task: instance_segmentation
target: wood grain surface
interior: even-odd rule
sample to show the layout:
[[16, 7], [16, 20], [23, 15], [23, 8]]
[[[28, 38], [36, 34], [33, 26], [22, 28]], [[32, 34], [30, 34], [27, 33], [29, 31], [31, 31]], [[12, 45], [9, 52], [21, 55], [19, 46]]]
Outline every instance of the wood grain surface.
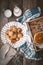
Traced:
[[[10, 21], [16, 20], [17, 17], [14, 16], [14, 15], [12, 17], [8, 19], [5, 17], [3, 13], [4, 13], [4, 10], [8, 8], [11, 9], [13, 11], [13, 9], [15, 7], [15, 5], [19, 6], [22, 9], [23, 12], [27, 9], [29, 8], [34, 8], [37, 7], [37, 1], [39, 3], [39, 5], [41, 5], [42, 7], [43, 8], [43, 6], [42, 5], [43, 5], [43, 3], [42, 3], [43, 1], [42, 0], [40, 0], [41, 1], [42, 5], [39, 3], [39, 0], [0, 0], [0, 34], [1, 34], [1, 30], [4, 25]], [[23, 65], [43, 65], [43, 59], [41, 61], [29, 60], [29, 59], [27, 59], [25, 57], [23, 58]], [[42, 58], [43, 58], [43, 50], [38, 53], [42, 56]], [[0, 48], [3, 44], [2, 45], [1, 38], [0, 38]], [[11, 65], [12, 64], [13, 65], [13, 62], [11, 61], [7, 65]], [[43, 11], [43, 9], [42, 10]], [[42, 13], [43, 13], [43, 12]]]

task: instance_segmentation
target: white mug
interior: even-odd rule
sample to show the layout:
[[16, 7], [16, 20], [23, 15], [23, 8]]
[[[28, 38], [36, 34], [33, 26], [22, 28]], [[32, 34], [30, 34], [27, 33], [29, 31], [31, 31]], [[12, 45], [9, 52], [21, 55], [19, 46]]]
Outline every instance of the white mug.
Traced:
[[8, 18], [11, 17], [12, 13], [10, 9], [8, 9], [4, 11], [4, 15]]
[[15, 6], [13, 13], [14, 15], [18, 17], [19, 16], [22, 14], [22, 11], [19, 7]]

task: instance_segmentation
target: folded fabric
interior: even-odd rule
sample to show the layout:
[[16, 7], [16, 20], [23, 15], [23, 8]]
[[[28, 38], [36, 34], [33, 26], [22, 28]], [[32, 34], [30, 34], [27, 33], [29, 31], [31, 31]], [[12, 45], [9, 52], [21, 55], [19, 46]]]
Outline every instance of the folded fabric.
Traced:
[[31, 51], [31, 46], [34, 46], [32, 44], [28, 45], [26, 41], [22, 46], [19, 47], [20, 51], [24, 54], [27, 59], [39, 60], [41, 60], [42, 59], [38, 53], [37, 54], [33, 48]]
[[[31, 44], [30, 42], [28, 46], [27, 42], [26, 42], [21, 46], [19, 48], [22, 53], [24, 53], [25, 57], [29, 59], [40, 60], [42, 59], [39, 54], [35, 52], [34, 47], [33, 49], [30, 47], [33, 47], [33, 43], [31, 41]], [[28, 20], [39, 17], [41, 13], [41, 11], [40, 7], [39, 7], [32, 9], [28, 9], [24, 12], [23, 16], [20, 17], [16, 19], [17, 21], [23, 24], [25, 23], [23, 22], [27, 23], [25, 22], [28, 18]], [[29, 31], [26, 32], [29, 34]]]
[[17, 21], [22, 23], [26, 21], [28, 18], [28, 20], [36, 18], [40, 16], [41, 12], [41, 11], [40, 7], [36, 7], [38, 8], [28, 9], [24, 12], [23, 16], [20, 17], [16, 19]]

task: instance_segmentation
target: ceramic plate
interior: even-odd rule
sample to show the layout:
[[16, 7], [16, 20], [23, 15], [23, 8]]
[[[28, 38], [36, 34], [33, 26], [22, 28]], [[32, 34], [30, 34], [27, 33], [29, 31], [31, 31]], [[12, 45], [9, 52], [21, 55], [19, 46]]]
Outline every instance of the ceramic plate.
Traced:
[[[1, 39], [4, 44], [8, 44], [7, 43], [11, 45], [12, 47], [17, 48], [21, 46], [23, 43], [24, 45], [24, 41], [25, 42], [27, 38], [26, 31], [26, 27], [22, 24], [18, 22], [14, 21], [12, 21], [6, 24], [5, 25], [2, 29], [1, 34]], [[16, 26], [17, 28], [20, 27], [22, 29], [23, 37], [19, 39], [21, 40], [18, 41], [14, 44], [12, 44], [5, 36], [5, 32], [8, 31], [6, 30], [10, 28], [10, 26]], [[28, 37], [30, 38], [29, 35]]]

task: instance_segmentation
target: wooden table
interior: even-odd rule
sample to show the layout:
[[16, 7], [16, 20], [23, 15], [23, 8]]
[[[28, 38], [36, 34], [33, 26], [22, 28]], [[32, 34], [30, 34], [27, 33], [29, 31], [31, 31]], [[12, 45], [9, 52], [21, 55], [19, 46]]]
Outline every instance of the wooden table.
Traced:
[[[33, 2], [33, 0], [32, 0], [32, 2], [31, 2], [31, 0], [19, 0], [18, 2], [17, 0], [12, 0], [12, 3], [11, 0], [8, 1], [8, 0], [3, 0], [0, 2], [0, 4], [1, 5], [0, 8], [1, 8], [1, 11], [0, 11], [0, 31], [1, 31], [2, 28], [5, 24], [8, 23], [9, 21], [13, 21], [16, 20], [16, 17], [14, 15], [12, 17], [8, 19], [4, 16], [4, 14], [3, 14], [3, 9], [10, 8], [13, 11], [14, 5], [12, 6], [12, 4], [14, 4], [16, 2], [19, 3], [19, 5], [17, 4], [17, 5], [20, 6], [20, 7], [22, 10], [24, 12], [27, 8], [30, 8], [30, 7], [33, 8], [34, 5], [36, 7], [36, 4], [35, 3], [36, 3], [36, 0], [34, 1], [34, 3], [32, 3]], [[43, 59], [41, 61], [29, 60], [29, 59], [27, 59], [25, 57], [23, 58], [23, 65], [43, 65]], [[43, 51], [41, 51], [39, 52], [42, 57], [43, 58]], [[0, 38], [0, 48], [3, 45]], [[7, 65], [13, 65], [13, 62], [11, 61]], [[27, 5], [26, 2], [29, 3], [30, 5]], [[15, 1], [15, 2], [13, 2], [13, 1]], [[20, 4], [22, 5], [20, 6]], [[10, 5], [9, 5], [10, 2]], [[3, 2], [2, 1], [3, 1]], [[22, 3], [22, 4], [21, 3]], [[8, 6], [9, 6], [9, 7]], [[0, 32], [1, 33], [1, 32]]]

